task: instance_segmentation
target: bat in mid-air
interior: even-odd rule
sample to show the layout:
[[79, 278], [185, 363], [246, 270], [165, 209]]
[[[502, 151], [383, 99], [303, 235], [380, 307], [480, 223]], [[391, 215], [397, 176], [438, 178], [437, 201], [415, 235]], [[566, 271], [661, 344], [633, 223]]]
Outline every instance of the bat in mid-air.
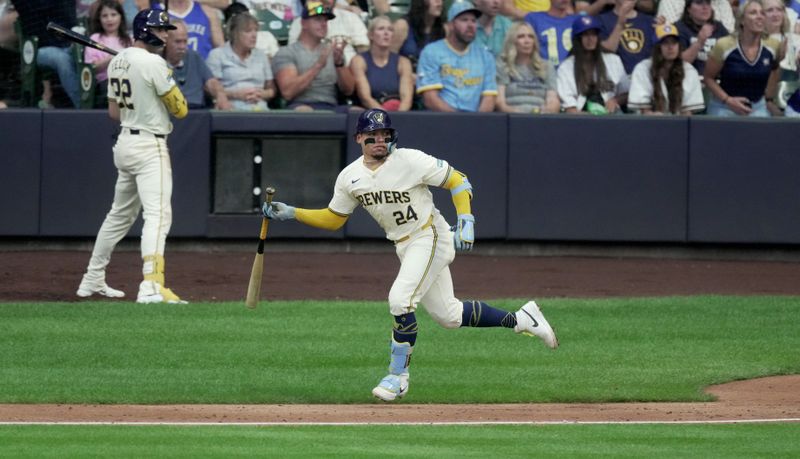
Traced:
[[95, 41], [84, 35], [80, 34], [53, 22], [49, 22], [47, 25], [47, 30], [62, 37], [62, 38], [79, 44], [85, 46], [91, 47], [115, 56], [117, 51], [101, 43]]
[[[255, 309], [259, 300], [263, 274], [264, 255], [263, 254], [264, 243], [267, 233], [269, 220], [265, 217], [262, 217], [262, 221], [257, 251], [254, 260], [248, 285], [245, 304], [248, 308]], [[276, 191], [274, 187], [267, 187], [265, 191], [266, 193], [266, 200], [267, 206], [271, 204], [274, 195]]]

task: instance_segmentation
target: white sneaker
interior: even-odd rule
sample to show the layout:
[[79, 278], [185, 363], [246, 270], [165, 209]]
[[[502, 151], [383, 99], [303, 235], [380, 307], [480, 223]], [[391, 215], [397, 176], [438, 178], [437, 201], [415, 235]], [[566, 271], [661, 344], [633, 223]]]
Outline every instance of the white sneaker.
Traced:
[[543, 340], [546, 346], [552, 349], [556, 349], [559, 345], [558, 340], [553, 330], [534, 301], [524, 304], [520, 310], [515, 313], [517, 321], [517, 325], [513, 328], [515, 332], [538, 337]]
[[384, 377], [376, 387], [372, 390], [372, 394], [376, 397], [387, 402], [401, 398], [408, 393], [409, 385], [409, 373], [406, 372], [401, 375], [396, 375], [390, 374]]
[[161, 286], [158, 282], [145, 280], [140, 283], [139, 291], [137, 297], [137, 303], [158, 303], [181, 304], [187, 304], [188, 302], [180, 299], [171, 289]]
[[110, 287], [103, 281], [90, 281], [84, 276], [76, 293], [77, 297], [86, 298], [91, 296], [95, 293], [109, 298], [121, 298], [125, 296], [124, 292]]

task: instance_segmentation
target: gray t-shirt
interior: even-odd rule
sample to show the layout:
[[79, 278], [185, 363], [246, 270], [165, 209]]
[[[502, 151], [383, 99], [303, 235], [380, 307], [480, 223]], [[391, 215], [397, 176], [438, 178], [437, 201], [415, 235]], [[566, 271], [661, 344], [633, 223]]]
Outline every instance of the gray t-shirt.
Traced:
[[[331, 53], [324, 68], [317, 74], [309, 87], [290, 102], [319, 102], [337, 105], [337, 73], [333, 61], [333, 53]], [[319, 58], [323, 45], [318, 46], [315, 50], [309, 50], [299, 41], [286, 46], [282, 46], [273, 59], [273, 72], [276, 76], [284, 67], [294, 66], [299, 74], [305, 73]]]
[[546, 68], [546, 76], [544, 80], [528, 66], [515, 66], [521, 78], [515, 77], [511, 75], [507, 66], [502, 60], [497, 59], [497, 84], [506, 86], [505, 96], [508, 105], [522, 109], [523, 112], [534, 113], [540, 112], [545, 103], [547, 90], [556, 91], [556, 74], [554, 66], [548, 61], [544, 61]]

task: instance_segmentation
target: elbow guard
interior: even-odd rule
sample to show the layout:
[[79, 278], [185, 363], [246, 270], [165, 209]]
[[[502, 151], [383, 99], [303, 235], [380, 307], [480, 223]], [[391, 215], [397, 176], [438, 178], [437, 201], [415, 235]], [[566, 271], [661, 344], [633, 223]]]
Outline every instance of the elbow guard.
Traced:
[[463, 176], [463, 180], [461, 184], [451, 189], [451, 195], [454, 196], [466, 190], [469, 195], [471, 199], [472, 195], [472, 187], [466, 176]]
[[465, 175], [455, 169], [443, 187], [450, 190], [453, 202], [459, 214], [471, 214], [471, 206], [470, 202], [473, 196], [472, 193], [472, 186]]
[[169, 91], [160, 97], [162, 101], [170, 113], [177, 118], [180, 119], [184, 118], [188, 113], [188, 105], [186, 99], [177, 86], [173, 86]]
[[467, 177], [459, 171], [455, 170], [453, 172], [446, 182], [444, 187], [450, 190], [452, 196], [454, 197], [458, 194], [466, 190], [471, 200], [472, 197], [472, 186]]

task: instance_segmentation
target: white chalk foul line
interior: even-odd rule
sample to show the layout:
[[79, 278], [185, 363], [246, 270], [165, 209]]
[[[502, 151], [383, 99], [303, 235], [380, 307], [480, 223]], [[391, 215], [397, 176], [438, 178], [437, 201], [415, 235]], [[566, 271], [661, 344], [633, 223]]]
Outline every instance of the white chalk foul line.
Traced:
[[58, 425], [81, 426], [104, 426], [108, 425], [121, 426], [250, 426], [263, 427], [286, 426], [429, 426], [471, 426], [480, 425], [484, 426], [499, 425], [642, 425], [665, 424], [727, 424], [800, 422], [800, 418], [776, 418], [774, 419], [746, 419], [712, 420], [662, 421], [519, 421], [474, 421], [390, 422], [217, 422], [213, 421], [201, 422], [127, 421], [123, 422], [105, 421], [23, 421], [19, 422], [7, 421], [0, 421], [0, 426], [11, 425]]

